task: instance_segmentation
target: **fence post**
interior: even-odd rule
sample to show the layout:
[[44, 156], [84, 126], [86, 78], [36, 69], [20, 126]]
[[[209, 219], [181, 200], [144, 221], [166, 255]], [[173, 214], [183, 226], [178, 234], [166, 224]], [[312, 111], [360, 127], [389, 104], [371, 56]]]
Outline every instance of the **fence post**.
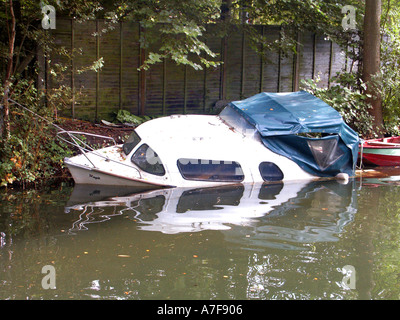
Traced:
[[281, 58], [282, 52], [281, 48], [282, 34], [282, 26], [280, 26], [279, 31], [279, 42], [278, 59], [278, 71], [277, 88], [277, 92], [280, 92], [281, 82]]
[[206, 109], [207, 91], [207, 67], [204, 68], [203, 79], [203, 113], [206, 113]]
[[221, 71], [220, 88], [220, 100], [226, 100], [226, 76], [227, 70], [226, 66], [227, 58], [227, 35], [225, 35], [222, 40], [222, 61], [223, 63], [221, 67]]
[[167, 73], [167, 60], [165, 57], [163, 60], [163, 84], [162, 82], [163, 90], [162, 107], [162, 114], [165, 115], [166, 115], [166, 91]]
[[120, 27], [120, 44], [119, 42], [120, 48], [119, 47], [120, 51], [119, 72], [119, 108], [121, 111], [122, 107], [122, 92], [123, 82], [122, 78], [123, 66], [123, 23], [121, 20], [119, 25]]
[[[263, 92], [264, 82], [264, 57], [265, 51], [264, 53], [265, 47], [264, 49], [264, 44], [262, 41], [261, 46], [260, 64], [260, 82], [259, 91], [262, 92]], [[264, 32], [265, 34], [264, 28], [264, 24], [261, 28], [261, 32], [262, 40], [264, 37]]]
[[71, 89], [72, 99], [71, 104], [72, 118], [75, 119], [75, 74], [74, 70], [75, 66], [74, 59], [74, 44], [75, 36], [74, 23], [74, 19], [71, 19]]
[[184, 100], [183, 113], [186, 114], [187, 112], [187, 83], [188, 79], [187, 74], [187, 64], [185, 64], [184, 67]]
[[312, 55], [313, 59], [312, 66], [312, 79], [315, 80], [316, 74], [316, 45], [317, 37], [316, 33], [314, 33], [313, 40], [313, 50]]
[[331, 86], [331, 81], [332, 71], [333, 55], [333, 42], [334, 41], [330, 40], [330, 53], [329, 62], [328, 79], [328, 90]]
[[[146, 72], [142, 67], [139, 72], [139, 106], [140, 104], [139, 113], [141, 115], [145, 115], [146, 110]], [[144, 48], [140, 47], [139, 67], [140, 67], [144, 64], [146, 57], [146, 52]], [[145, 32], [144, 28], [140, 25], [139, 34], [139, 39], [142, 35], [145, 36]]]
[[294, 91], [298, 91], [299, 89], [299, 81], [300, 65], [299, 61], [300, 47], [300, 35], [301, 34], [297, 33], [297, 38], [296, 51], [293, 57], [293, 66], [294, 70], [293, 70], [292, 89]]
[[[96, 84], [95, 103], [95, 119], [96, 123], [98, 119], [98, 113], [99, 95], [99, 91], [100, 77], [99, 70], [97, 70], [96, 73]], [[96, 19], [96, 61], [100, 60], [99, 59], [100, 44], [99, 27], [99, 21], [100, 20]]]

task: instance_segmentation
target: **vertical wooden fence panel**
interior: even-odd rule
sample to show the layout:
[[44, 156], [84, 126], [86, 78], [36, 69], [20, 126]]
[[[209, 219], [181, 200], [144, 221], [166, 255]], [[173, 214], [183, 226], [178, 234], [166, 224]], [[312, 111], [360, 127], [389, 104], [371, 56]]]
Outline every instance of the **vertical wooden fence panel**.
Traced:
[[118, 100], [119, 104], [118, 105], [119, 109], [122, 109], [122, 91], [123, 83], [122, 79], [123, 71], [122, 66], [123, 68], [123, 24], [121, 21], [119, 24], [119, 86], [118, 91], [119, 95]]
[[[270, 50], [265, 50], [265, 54], [262, 58], [263, 64], [263, 72], [262, 70], [263, 78], [263, 85], [260, 91], [271, 92], [277, 92], [277, 90], [279, 79], [279, 52]], [[279, 40], [279, 36], [280, 28], [275, 26], [264, 26], [264, 35], [267, 41], [272, 43]]]
[[[120, 108], [120, 66], [121, 62], [120, 37], [121, 34], [120, 29], [120, 25], [116, 25], [114, 29], [107, 32], [98, 37], [99, 41], [99, 54], [98, 58], [102, 57], [104, 61], [104, 65], [100, 72], [96, 73], [99, 75], [99, 83], [97, 95], [98, 97], [98, 119], [104, 119], [109, 118], [112, 114], [117, 113]], [[105, 21], [99, 21], [99, 30], [106, 28]]]
[[324, 87], [328, 85], [328, 81], [330, 69], [331, 42], [324, 37], [326, 36], [317, 36], [315, 46], [315, 64], [316, 72], [315, 77], [319, 77], [320, 81], [319, 85]]
[[[100, 72], [96, 72], [96, 81], [95, 100], [95, 120], [97, 123], [98, 119], [99, 104], [100, 86]], [[100, 57], [100, 28], [99, 24], [100, 24], [99, 20], [96, 20], [96, 61], [99, 61]]]
[[[213, 109], [216, 102], [223, 99], [221, 89], [221, 68], [224, 68], [223, 64], [221, 67], [212, 67], [205, 69], [206, 84], [202, 86], [205, 87], [204, 97], [205, 111], [206, 113]], [[223, 46], [223, 40], [218, 37], [212, 35], [215, 30], [215, 26], [211, 25], [207, 28], [206, 40], [209, 47], [212, 51], [219, 55], [214, 59], [217, 61], [223, 60], [223, 55], [222, 50]]]
[[242, 57], [244, 53], [243, 50], [243, 41], [244, 33], [240, 29], [235, 26], [233, 26], [227, 38], [226, 55], [226, 60], [224, 63], [224, 67], [226, 67], [226, 100], [241, 100], [242, 71], [243, 61]]
[[300, 43], [301, 43], [299, 52], [298, 56], [299, 66], [300, 71], [299, 76], [300, 79], [313, 79], [313, 69], [314, 53], [313, 49], [314, 49], [314, 33], [305, 33], [300, 35]]
[[[71, 108], [71, 112], [72, 118], [75, 118], [75, 66], [74, 59], [75, 58], [71, 57], [70, 66], [71, 64], [71, 93], [72, 97]], [[75, 50], [75, 38], [74, 23], [75, 25], [74, 19], [71, 19], [71, 52], [73, 53]]]
[[96, 109], [95, 111], [96, 93], [96, 72], [92, 71], [88, 71], [81, 73], [78, 71], [92, 64], [96, 56], [96, 39], [93, 35], [96, 31], [96, 21], [91, 21], [84, 23], [74, 23], [74, 47], [81, 53], [74, 56], [74, 63], [76, 71], [75, 74], [75, 90], [77, 94], [75, 105], [75, 117], [88, 120], [94, 120]]
[[[243, 61], [244, 67], [242, 67], [244, 72], [242, 75], [242, 88], [241, 97], [248, 97], [260, 91], [260, 85], [261, 77], [260, 75], [262, 66], [261, 65], [261, 61], [259, 53], [249, 44], [251, 40], [244, 36]], [[251, 28], [256, 29], [258, 33], [262, 34], [262, 26], [256, 26]]]
[[127, 110], [134, 114], [139, 114], [139, 73], [138, 68], [140, 64], [139, 27], [138, 23], [124, 22], [122, 32], [122, 46], [123, 44], [122, 53], [122, 87], [120, 87], [122, 99], [122, 109]]
[[[56, 36], [54, 40], [54, 44], [61, 47], [64, 46], [68, 49], [70, 49], [72, 44], [72, 35], [73, 31], [71, 27], [71, 21], [67, 20], [63, 20], [56, 24], [58, 29]], [[68, 87], [72, 85], [73, 79], [71, 69], [68, 69], [68, 72], [65, 72], [54, 75], [49, 74], [47, 69], [47, 74], [42, 76], [43, 79], [47, 79], [47, 83], [43, 83], [44, 87], [50, 88], [54, 87], [57, 83]], [[65, 55], [53, 55], [49, 58], [54, 67], [55, 64], [64, 65], [71, 67], [72, 59], [68, 59]], [[48, 59], [43, 59], [43, 68], [45, 70], [44, 65], [48, 63]], [[41, 50], [43, 55], [43, 50]], [[71, 110], [72, 113], [72, 107]]]
[[[166, 113], [167, 115], [174, 114], [184, 114], [185, 77], [185, 67], [182, 65], [176, 65], [173, 61], [167, 60], [166, 67], [167, 65], [167, 72], [166, 95], [166, 106], [167, 104]], [[148, 114], [158, 114], [152, 110], [148, 110]]]
[[[153, 65], [150, 69], [146, 71], [146, 114], [159, 115], [163, 114], [164, 90], [164, 83], [169, 81], [169, 71], [167, 67], [164, 63], [158, 63], [160, 64]], [[164, 75], [166, 77], [164, 80]]]
[[294, 74], [293, 70], [294, 62], [294, 55], [293, 53], [290, 53], [286, 54], [282, 54], [281, 56], [280, 73], [280, 81], [279, 92], [288, 92], [293, 91], [293, 80]]
[[204, 99], [205, 91], [204, 93], [205, 88], [204, 83], [204, 71], [194, 69], [188, 66], [186, 69], [186, 79], [185, 84], [186, 82], [186, 113], [203, 113], [204, 107]]
[[[346, 70], [346, 58], [345, 54], [341, 49], [336, 43], [333, 43], [333, 47], [331, 61], [331, 68], [332, 66], [331, 72], [331, 76], [334, 77], [339, 72]], [[330, 84], [332, 85], [335, 83], [331, 82]]]

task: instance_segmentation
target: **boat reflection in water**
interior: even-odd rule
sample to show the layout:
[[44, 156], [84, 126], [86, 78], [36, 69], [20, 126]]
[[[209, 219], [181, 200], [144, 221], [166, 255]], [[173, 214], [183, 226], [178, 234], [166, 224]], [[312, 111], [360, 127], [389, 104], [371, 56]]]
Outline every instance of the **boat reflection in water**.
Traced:
[[209, 230], [221, 230], [224, 234], [225, 240], [251, 247], [274, 247], [292, 249], [298, 248], [298, 244], [338, 240], [337, 236], [347, 224], [351, 222], [357, 210], [355, 181], [351, 180], [345, 185], [334, 180], [303, 183], [259, 184], [237, 185], [219, 187], [191, 189], [183, 188], [174, 188], [132, 193], [132, 189], [117, 189], [110, 187], [87, 186], [77, 185], [65, 210], [80, 210], [79, 218], [70, 229], [72, 233], [89, 228], [90, 224], [106, 221], [117, 215], [123, 215], [135, 222], [138, 229], [146, 231], [153, 231], [171, 234]]

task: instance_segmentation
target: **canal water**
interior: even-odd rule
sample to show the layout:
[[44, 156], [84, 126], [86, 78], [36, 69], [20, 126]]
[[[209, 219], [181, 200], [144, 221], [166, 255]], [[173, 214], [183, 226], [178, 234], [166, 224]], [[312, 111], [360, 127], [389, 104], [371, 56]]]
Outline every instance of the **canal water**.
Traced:
[[18, 191], [9, 189], [0, 191], [0, 299], [164, 299], [329, 299], [400, 299], [400, 195], [399, 176], [379, 179], [354, 179], [343, 185], [335, 181], [291, 183], [271, 185], [241, 185], [205, 189], [168, 189], [142, 192], [138, 190], [60, 185], [47, 190]]

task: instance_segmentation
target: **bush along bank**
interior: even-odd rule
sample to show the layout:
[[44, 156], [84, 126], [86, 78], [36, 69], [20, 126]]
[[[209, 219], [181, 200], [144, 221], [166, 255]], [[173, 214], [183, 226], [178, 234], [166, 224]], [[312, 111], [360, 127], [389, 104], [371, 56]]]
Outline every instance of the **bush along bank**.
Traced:
[[[102, 123], [98, 124], [77, 119], [61, 118], [54, 119], [53, 115], [43, 113], [44, 107], [39, 108], [31, 107], [43, 115], [41, 115], [15, 102], [10, 115], [10, 136], [6, 139], [0, 137], [0, 187], [17, 187], [26, 188], [42, 186], [66, 181], [73, 182], [68, 170], [64, 165], [64, 158], [76, 155], [79, 149], [57, 137], [57, 133], [61, 130], [90, 133], [113, 138], [117, 144], [123, 143], [137, 124], [124, 125], [117, 120], [115, 125], [109, 126]], [[107, 140], [78, 135], [81, 140], [95, 148], [104, 147]], [[137, 117], [141, 123], [150, 119], [150, 117]], [[124, 118], [124, 122], [129, 121]]]
[[69, 174], [63, 163], [63, 158], [73, 155], [73, 150], [65, 143], [56, 138], [56, 129], [42, 120], [33, 118], [22, 111], [19, 110], [10, 112], [11, 131], [9, 137], [2, 137], [0, 141], [0, 187], [13, 186], [22, 187], [35, 186], [39, 184], [47, 183], [62, 179], [69, 179]]

